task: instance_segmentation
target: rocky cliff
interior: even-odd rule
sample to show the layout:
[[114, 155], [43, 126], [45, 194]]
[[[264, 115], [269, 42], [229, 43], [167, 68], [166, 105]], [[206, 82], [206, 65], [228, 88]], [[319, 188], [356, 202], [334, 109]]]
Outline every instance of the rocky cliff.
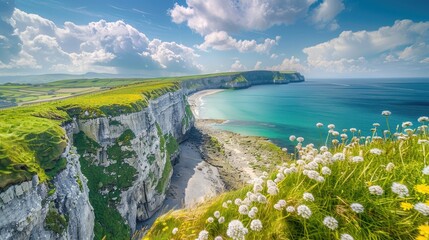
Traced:
[[214, 76], [182, 81], [180, 90], [166, 93], [155, 99], [150, 100], [146, 108], [135, 112], [111, 116], [75, 118], [63, 127], [66, 133], [68, 145], [62, 156], [62, 161], [66, 161], [66, 168], [48, 183], [39, 183], [37, 176], [31, 181], [12, 186], [0, 193], [0, 239], [101, 239], [104, 235], [109, 239], [127, 239], [136, 228], [136, 221], [147, 219], [162, 206], [172, 173], [172, 165], [179, 153], [178, 144], [185, 139], [194, 122], [193, 116], [186, 99], [186, 95], [200, 90], [214, 88], [243, 88], [259, 84], [283, 84], [305, 80], [299, 73], [285, 73], [269, 71], [253, 71], [221, 76]]

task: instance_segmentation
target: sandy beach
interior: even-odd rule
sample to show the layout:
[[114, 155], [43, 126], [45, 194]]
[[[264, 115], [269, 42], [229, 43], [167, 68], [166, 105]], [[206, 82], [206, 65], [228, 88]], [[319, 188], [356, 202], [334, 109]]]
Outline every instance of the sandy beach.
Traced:
[[203, 102], [202, 98], [209, 95], [224, 91], [224, 89], [208, 89], [210, 90], [205, 90], [197, 92], [189, 96], [188, 97], [188, 102], [194, 115], [195, 119], [200, 119], [200, 114], [199, 116], [200, 108], [203, 106]]

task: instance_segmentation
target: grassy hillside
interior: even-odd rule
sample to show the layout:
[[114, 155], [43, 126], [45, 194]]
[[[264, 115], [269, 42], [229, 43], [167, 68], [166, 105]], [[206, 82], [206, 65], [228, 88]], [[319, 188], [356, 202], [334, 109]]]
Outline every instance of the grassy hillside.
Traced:
[[354, 129], [340, 134], [332, 127], [326, 138], [331, 148], [324, 147], [318, 148], [311, 144], [305, 144], [301, 138], [291, 138], [296, 144], [295, 154], [274, 173], [254, 179], [254, 183], [238, 191], [226, 193], [194, 209], [171, 212], [159, 218], [144, 239], [304, 239], [429, 239], [429, 156], [428, 117], [421, 117], [419, 126], [413, 129], [408, 122], [394, 134], [374, 128], [374, 135], [367, 137], [359, 136], [359, 132]]
[[147, 106], [148, 100], [159, 96], [165, 93], [179, 90], [179, 85], [176, 81], [145, 81], [141, 83], [116, 88], [98, 93], [90, 94], [64, 100], [0, 110], [0, 190], [12, 184], [30, 180], [32, 175], [37, 174], [42, 181], [50, 178], [66, 165], [60, 156], [66, 145], [65, 134], [60, 126], [69, 121], [74, 117], [78, 117], [82, 119], [103, 116], [114, 116], [124, 113], [136, 112]]

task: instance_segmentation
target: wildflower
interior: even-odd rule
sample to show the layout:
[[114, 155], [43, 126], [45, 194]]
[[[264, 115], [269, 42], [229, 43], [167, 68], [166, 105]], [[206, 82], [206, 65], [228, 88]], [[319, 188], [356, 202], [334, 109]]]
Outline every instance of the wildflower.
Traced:
[[282, 173], [278, 173], [276, 176], [276, 178], [280, 180], [280, 181], [284, 179], [285, 177], [286, 176]]
[[228, 208], [228, 206], [227, 202], [223, 202], [222, 207], [224, 208]]
[[310, 209], [310, 208], [305, 205], [301, 205], [297, 207], [297, 211], [298, 215], [306, 219], [310, 218], [312, 214], [311, 210]]
[[258, 192], [262, 191], [263, 188], [262, 185], [258, 184], [255, 184], [253, 188], [253, 190], [255, 193]]
[[290, 213], [294, 212], [295, 211], [295, 207], [291, 206], [287, 206], [286, 209], [287, 212]]
[[278, 203], [274, 204], [273, 206], [276, 210], [281, 211], [282, 210], [282, 206]]
[[383, 110], [385, 111], [382, 111], [382, 115], [385, 116], [390, 116], [391, 114], [391, 112], [387, 110]]
[[228, 204], [232, 204], [232, 200], [227, 200], [226, 204], [227, 203]]
[[346, 139], [348, 138], [348, 135], [343, 133], [343, 134], [340, 135], [341, 139], [345, 140]]
[[230, 237], [235, 240], [240, 240], [244, 239], [245, 235], [248, 233], [248, 229], [244, 227], [241, 221], [237, 220], [233, 220], [228, 224], [227, 235]]
[[291, 141], [295, 141], [296, 140], [296, 136], [292, 135], [289, 137], [290, 142]]
[[215, 240], [222, 240], [224, 239], [220, 236], [218, 236], [213, 239]]
[[327, 146], [322, 146], [322, 148], [321, 146], [319, 150], [322, 152], [325, 152], [329, 150]]
[[422, 173], [425, 175], [429, 175], [429, 166], [427, 166], [423, 168]]
[[423, 184], [417, 184], [419, 185], [415, 185], [414, 188], [418, 193], [427, 194], [429, 194], [429, 185]]
[[420, 203], [418, 203], [414, 205], [414, 209], [416, 210], [425, 216], [429, 216], [429, 206], [427, 204], [419, 202]]
[[238, 206], [241, 205], [242, 200], [240, 198], [236, 198], [234, 201], [234, 204]]
[[418, 118], [418, 122], [422, 123], [427, 122], [429, 122], [429, 117], [426, 116], [422, 116]]
[[337, 131], [332, 131], [332, 135], [335, 136], [339, 136], [339, 132]]
[[220, 213], [219, 211], [215, 211], [214, 213], [214, 217], [219, 218], [221, 214]]
[[421, 235], [426, 236], [424, 237], [429, 237], [429, 225], [425, 224], [426, 225], [420, 225], [418, 228], [420, 236]]
[[384, 192], [384, 190], [382, 189], [383, 188], [377, 185], [373, 185], [375, 186], [370, 186], [369, 188], [369, 192], [373, 195], [377, 195], [379, 196], [383, 194]]
[[323, 123], [320, 123], [320, 122], [316, 124], [316, 127], [319, 128], [323, 127]]
[[214, 222], [214, 218], [213, 217], [209, 217], [207, 220], [207, 222], [212, 223]]
[[402, 128], [405, 128], [413, 126], [412, 122], [408, 121], [402, 123]]
[[219, 218], [218, 221], [220, 224], [221, 224], [225, 222], [225, 218], [223, 216]]
[[330, 216], [328, 216], [324, 218], [323, 223], [325, 226], [332, 230], [334, 230], [338, 228], [338, 221], [334, 218]]
[[256, 213], [256, 212], [251, 210], [250, 212], [249, 210], [248, 217], [253, 219], [254, 217], [255, 219]]
[[285, 207], [286, 205], [286, 201], [282, 199], [278, 201], [278, 203], [281, 207]]
[[340, 240], [354, 240], [354, 239], [351, 235], [347, 234], [341, 234]]
[[391, 172], [395, 167], [395, 165], [391, 162], [389, 162], [386, 167], [386, 171], [389, 172]]
[[304, 141], [304, 138], [302, 137], [298, 137], [297, 140], [300, 144], [301, 143]]
[[363, 205], [362, 205], [358, 203], [352, 203], [350, 206], [352, 210], [356, 213], [360, 213], [364, 212], [364, 208]]
[[328, 127], [330, 129], [334, 129], [335, 127], [335, 125], [333, 124], [329, 124]]
[[404, 211], [408, 211], [412, 209], [413, 207], [414, 206], [410, 203], [406, 202], [402, 202], [401, 201], [400, 206]]
[[345, 159], [345, 157], [343, 153], [336, 153], [332, 156], [332, 160], [335, 161], [339, 160], [340, 161]]
[[380, 124], [378, 123], [373, 123], [373, 126], [377, 128], [378, 127], [380, 127]]
[[358, 130], [355, 128], [350, 128], [350, 132], [354, 133], [355, 132]]
[[394, 182], [391, 187], [392, 192], [397, 194], [398, 196], [402, 198], [408, 196], [409, 196], [409, 192], [407, 187], [405, 185], [398, 183]]
[[382, 150], [381, 150], [377, 148], [372, 148], [374, 149], [370, 149], [370, 153], [376, 155], [381, 155], [382, 154]]
[[260, 194], [259, 196], [258, 194], [257, 201], [260, 203], [266, 203], [267, 201], [267, 199], [264, 195]]
[[176, 228], [173, 229], [172, 232], [173, 235], [177, 234], [178, 230], [177, 226]]
[[310, 162], [304, 166], [305, 169], [314, 170], [318, 169], [319, 165], [316, 163], [318, 162], [312, 161]]
[[262, 223], [259, 219], [255, 219], [251, 221], [250, 225], [250, 229], [254, 231], [261, 231], [262, 229]]
[[198, 240], [208, 240], [209, 234], [209, 232], [205, 230], [203, 230], [199, 233], [198, 238]]
[[353, 158], [352, 156], [352, 160], [351, 158], [352, 162], [356, 163], [363, 162], [364, 158], [363, 160], [363, 157], [359, 156], [354, 156]]
[[316, 180], [318, 182], [324, 182], [325, 181], [324, 177], [320, 176], [318, 176]]
[[303, 199], [306, 201], [308, 201], [313, 202], [314, 200], [314, 196], [310, 193], [305, 192], [303, 195]]
[[269, 193], [267, 194], [273, 195], [277, 195], [278, 191], [278, 188], [277, 187], [273, 185], [274, 186], [270, 186], [267, 191]]
[[323, 175], [330, 175], [331, 173], [331, 169], [330, 168], [325, 166], [326, 167], [322, 167], [321, 171]]
[[240, 205], [239, 208], [239, 210], [238, 210], [241, 215], [247, 215], [249, 211], [248, 208], [248, 206], [246, 205]]

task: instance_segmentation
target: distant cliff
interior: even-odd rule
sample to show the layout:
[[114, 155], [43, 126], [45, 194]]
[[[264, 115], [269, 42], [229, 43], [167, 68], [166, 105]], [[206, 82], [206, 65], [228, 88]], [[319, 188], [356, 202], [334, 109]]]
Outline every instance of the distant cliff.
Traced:
[[[206, 89], [221, 88], [244, 88], [260, 84], [283, 84], [304, 81], [304, 77], [298, 73], [285, 73], [273, 71], [253, 71], [241, 73], [207, 76], [199, 78], [184, 79], [179, 82], [181, 88], [155, 89], [146, 94], [149, 100], [146, 105], [140, 103], [124, 110], [114, 105], [97, 109], [92, 108], [76, 114], [76, 106], [67, 109], [68, 119], [62, 125], [64, 136], [59, 137], [67, 141], [60, 160], [65, 162], [64, 167], [52, 180], [39, 182], [38, 176], [34, 175], [32, 180], [14, 184], [0, 190], [0, 239], [91, 239], [106, 236], [110, 239], [127, 239], [135, 229], [137, 221], [147, 219], [162, 206], [172, 173], [172, 165], [179, 153], [178, 144], [185, 139], [194, 122], [186, 97], [190, 93]], [[119, 94], [128, 94], [126, 90]], [[55, 107], [60, 110], [66, 107]]]

